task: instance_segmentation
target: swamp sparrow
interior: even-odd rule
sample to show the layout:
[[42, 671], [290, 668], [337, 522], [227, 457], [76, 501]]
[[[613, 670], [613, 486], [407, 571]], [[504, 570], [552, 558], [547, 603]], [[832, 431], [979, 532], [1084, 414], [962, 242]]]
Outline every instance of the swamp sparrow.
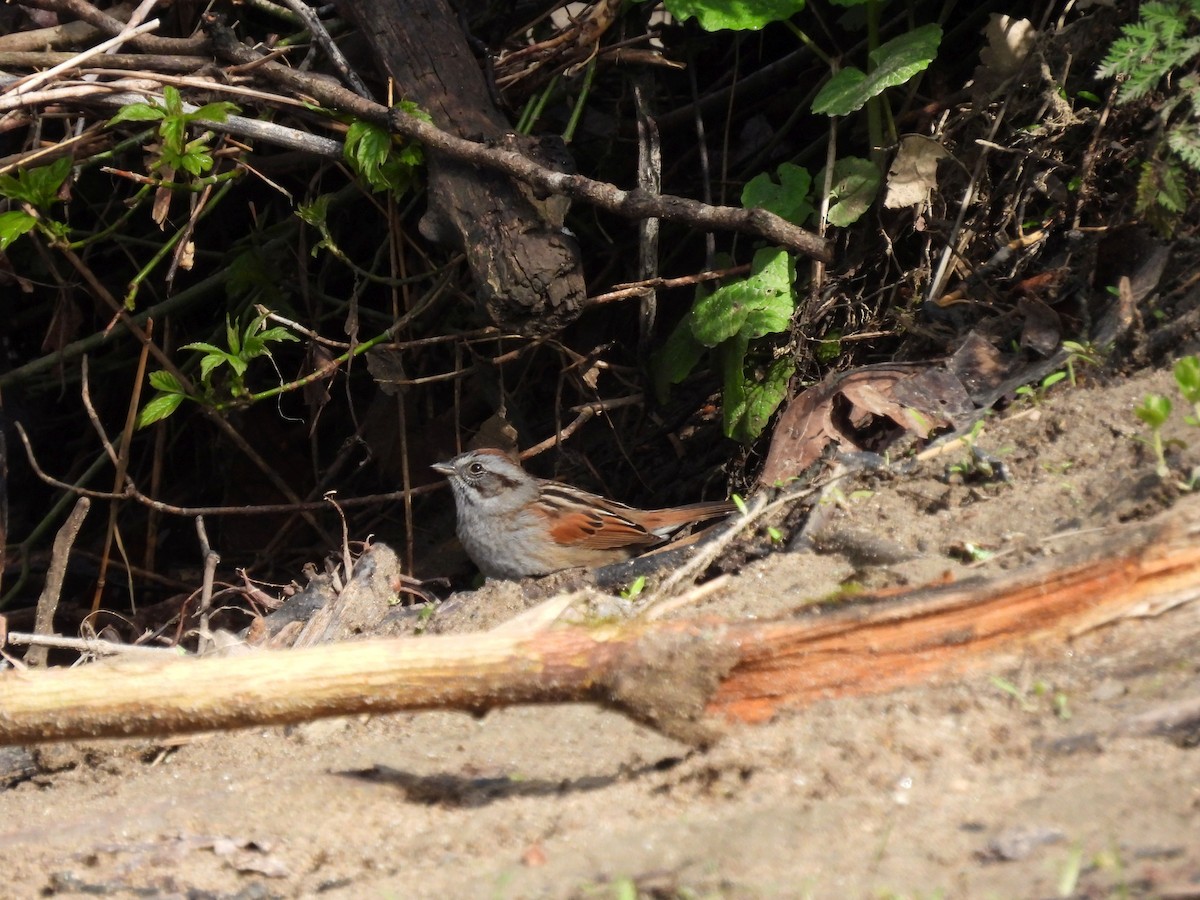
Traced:
[[431, 467], [448, 478], [457, 506], [457, 533], [467, 553], [486, 577], [513, 578], [545, 574], [573, 567], [593, 567], [621, 561], [664, 541], [673, 532], [687, 524], [727, 514], [735, 507], [728, 501], [708, 502], [661, 510], [639, 510], [568, 485], [534, 477], [498, 449], [473, 450]]

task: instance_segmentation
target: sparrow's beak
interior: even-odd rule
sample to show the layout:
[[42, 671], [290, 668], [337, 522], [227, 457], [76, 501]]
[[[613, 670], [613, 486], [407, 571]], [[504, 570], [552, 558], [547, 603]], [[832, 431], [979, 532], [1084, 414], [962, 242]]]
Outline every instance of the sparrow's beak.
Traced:
[[449, 476], [456, 472], [455, 466], [450, 461], [443, 461], [431, 465], [432, 470], [444, 475]]

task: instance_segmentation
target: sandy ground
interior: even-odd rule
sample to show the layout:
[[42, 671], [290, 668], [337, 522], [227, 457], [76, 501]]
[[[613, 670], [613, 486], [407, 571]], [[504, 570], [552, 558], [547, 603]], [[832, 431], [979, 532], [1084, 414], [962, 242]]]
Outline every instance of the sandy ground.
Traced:
[[[756, 727], [734, 726], [714, 748], [698, 752], [610, 713], [583, 706], [515, 708], [478, 718], [450, 712], [343, 719], [173, 741], [103, 742], [36, 747], [37, 771], [0, 790], [0, 839], [7, 896], [226, 897], [1200, 897], [1200, 733], [1118, 738], [1112, 730], [1130, 715], [1200, 697], [1200, 603], [1152, 619], [1128, 620], [1065, 643], [1017, 648], [971, 674], [873, 697], [827, 701]], [[856, 563], [854, 552], [785, 552], [751, 563], [697, 611], [735, 617], [781, 615], [848, 582], [878, 588], [1012, 569], [1104, 536], [1095, 529], [1147, 518], [1180, 494], [1161, 487], [1132, 409], [1146, 391], [1173, 391], [1165, 372], [1105, 386], [1057, 387], [1044, 401], [989, 420], [977, 444], [1005, 462], [1012, 480], [998, 485], [964, 484], [946, 476], [953, 454], [905, 475], [870, 475], [847, 487], [830, 529], [885, 540], [893, 565]], [[486, 592], [461, 598], [458, 621], [478, 628], [509, 613]], [[995, 552], [989, 561], [968, 567], [959, 551], [968, 544]], [[1172, 462], [1185, 474], [1200, 454], [1179, 448]], [[1182, 419], [1177, 412], [1171, 434], [1198, 443]]]

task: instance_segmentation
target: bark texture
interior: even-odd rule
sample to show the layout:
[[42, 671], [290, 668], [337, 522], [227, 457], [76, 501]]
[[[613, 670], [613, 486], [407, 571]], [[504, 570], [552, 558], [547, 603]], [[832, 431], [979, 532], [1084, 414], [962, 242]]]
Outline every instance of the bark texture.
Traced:
[[[494, 170], [483, 170], [427, 149], [429, 168], [429, 208], [420, 226], [425, 238], [463, 250], [472, 271], [480, 309], [499, 326], [537, 332], [556, 330], [577, 317], [586, 296], [577, 242], [562, 230], [561, 210], [540, 201], [528, 187]], [[341, 0], [338, 8], [358, 26], [380, 65], [395, 81], [397, 98], [412, 101], [428, 112], [439, 129], [476, 141], [503, 143], [539, 162], [566, 171], [554, 153], [544, 153], [536, 142], [512, 135], [510, 124], [495, 106], [455, 14], [445, 0], [406, 0], [402, 3]]]

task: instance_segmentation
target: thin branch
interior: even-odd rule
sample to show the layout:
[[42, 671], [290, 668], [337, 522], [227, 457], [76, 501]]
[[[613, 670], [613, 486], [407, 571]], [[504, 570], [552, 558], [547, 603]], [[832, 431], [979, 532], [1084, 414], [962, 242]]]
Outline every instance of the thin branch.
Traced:
[[[23, 0], [21, 5], [54, 12], [82, 20], [110, 35], [119, 35], [125, 29], [125, 23], [101, 11], [85, 0]], [[151, 35], [140, 35], [130, 41], [134, 46], [152, 53], [194, 56], [206, 52], [206, 41], [202, 38], [164, 38]]]
[[31, 92], [37, 87], [58, 77], [61, 73], [79, 66], [84, 62], [96, 56], [103, 55], [110, 49], [118, 48], [131, 37], [150, 32], [158, 28], [160, 23], [158, 19], [154, 19], [131, 30], [127, 30], [69, 58], [51, 68], [19, 80], [16, 85], [7, 89], [5, 93], [14, 93], [18, 95]]
[[[182, 507], [159, 501], [143, 493], [127, 480], [124, 492], [112, 493], [87, 489], [55, 478], [44, 471], [38, 463], [26, 431], [20, 422], [13, 422], [25, 448], [28, 461], [36, 476], [46, 484], [82, 497], [114, 501], [130, 499], [161, 513], [187, 517], [205, 516], [254, 515], [273, 515], [292, 512], [326, 510], [329, 503], [321, 501], [246, 506]], [[447, 487], [443, 481], [414, 487], [409, 492], [397, 491], [351, 498], [341, 501], [346, 508], [386, 504], [402, 501], [407, 493], [415, 496], [441, 490]]]
[[197, 516], [195, 521], [203, 562], [203, 578], [199, 609], [199, 640], [197, 652], [202, 655], [212, 647], [213, 639], [209, 624], [216, 567], [220, 561], [220, 556], [211, 549], [202, 516]]
[[[624, 191], [610, 184], [545, 168], [519, 153], [459, 138], [417, 117], [366, 100], [341, 87], [273, 62], [261, 66], [262, 74], [279, 85], [315, 98], [324, 105], [343, 110], [455, 159], [500, 171], [547, 193], [566, 195], [628, 218], [658, 217], [683, 223], [702, 230], [731, 230], [759, 235], [772, 242], [822, 260], [832, 261], [831, 243], [763, 209], [710, 206], [697, 201], [669, 195], [657, 195], [641, 190]], [[231, 30], [209, 18], [209, 28], [215, 50], [223, 59], [240, 64], [256, 61], [260, 54], [241, 44]]]
[[[39, 635], [48, 636], [54, 633], [53, 620], [59, 601], [71, 548], [81, 528], [90, 506], [90, 499], [81, 496], [56, 536], [43, 590], [37, 604], [35, 616], [35, 632]], [[46, 646], [33, 646], [27, 653], [24, 661], [31, 666], [45, 665], [48, 653]]]
[[358, 95], [367, 99], [372, 99], [372, 94], [350, 65], [314, 10], [302, 0], [283, 0], [284, 4], [296, 15], [300, 18], [311, 35], [325, 52], [330, 62], [340, 74], [342, 78]]

